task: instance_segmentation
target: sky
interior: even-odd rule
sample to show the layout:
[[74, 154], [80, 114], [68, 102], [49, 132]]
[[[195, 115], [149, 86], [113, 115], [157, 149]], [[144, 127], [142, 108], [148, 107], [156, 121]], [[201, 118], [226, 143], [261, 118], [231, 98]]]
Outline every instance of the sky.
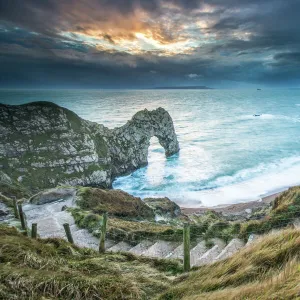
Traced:
[[0, 87], [75, 88], [150, 88], [162, 86], [179, 86], [204, 85], [217, 88], [258, 86], [281, 87], [300, 87], [300, 0], [126, 0], [0, 0]]

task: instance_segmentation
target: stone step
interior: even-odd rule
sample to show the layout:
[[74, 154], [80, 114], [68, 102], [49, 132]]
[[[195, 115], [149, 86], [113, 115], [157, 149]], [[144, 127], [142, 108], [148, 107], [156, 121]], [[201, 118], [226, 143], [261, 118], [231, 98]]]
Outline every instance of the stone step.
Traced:
[[152, 257], [158, 257], [163, 258], [167, 256], [177, 247], [178, 247], [178, 243], [170, 242], [160, 240], [155, 243], [149, 248], [144, 252], [143, 251], [142, 255]]
[[227, 258], [231, 256], [245, 246], [245, 242], [240, 239], [237, 238], [233, 239], [230, 242], [222, 251], [216, 258], [216, 260], [222, 260]]
[[226, 244], [222, 239], [218, 238], [212, 238], [210, 241], [215, 245], [219, 245], [217, 246], [222, 247], [222, 250], [226, 245]]
[[46, 217], [52, 216], [48, 210], [46, 210], [42, 207], [37, 207], [37, 205], [24, 205], [23, 207], [23, 211], [26, 217], [26, 221], [30, 221], [38, 223], [35, 221]]
[[[110, 239], [106, 239], [105, 242], [105, 249], [107, 250], [117, 244], [116, 243], [115, 241]], [[99, 244], [100, 240], [99, 238], [98, 244]]]
[[48, 217], [44, 218], [38, 219], [33, 219], [27, 220], [27, 225], [30, 229], [32, 223], [37, 223], [37, 234], [42, 238], [56, 237], [59, 238], [65, 238], [65, 233], [63, 228], [58, 222], [56, 218], [52, 217]]
[[[196, 246], [191, 249], [190, 254], [191, 265], [193, 266], [198, 258], [200, 258], [207, 250], [206, 246], [204, 241], [200, 241]], [[181, 244], [170, 253], [166, 258], [175, 259], [183, 259], [183, 244]]]
[[246, 245], [247, 246], [251, 245], [252, 243], [260, 237], [260, 235], [256, 234], [250, 234], [247, 242]]
[[99, 239], [93, 236], [85, 229], [81, 229], [77, 230], [73, 227], [69, 228], [71, 229], [72, 236], [75, 244], [81, 247], [92, 248], [90, 249], [98, 250], [99, 246]]
[[213, 241], [215, 244], [212, 248], [205, 252], [201, 257], [196, 260], [195, 265], [195, 266], [199, 266], [212, 263], [214, 262], [216, 258], [222, 251], [225, 247], [225, 243], [222, 240], [218, 239], [213, 239]]
[[[0, 200], [0, 222], [2, 222], [9, 219], [13, 217], [13, 216], [10, 209]], [[1, 196], [1, 192], [0, 195]], [[1, 200], [1, 197], [0, 198]]]
[[205, 244], [205, 241], [201, 241], [191, 250], [190, 255], [190, 260], [191, 266], [192, 266], [196, 265], [196, 261], [202, 256], [203, 256], [208, 249], [207, 248]]
[[131, 245], [127, 243], [122, 241], [123, 242], [120, 242], [109, 248], [107, 248], [107, 251], [116, 252], [125, 252], [129, 251], [132, 247]]
[[296, 229], [300, 229], [300, 218], [296, 218], [293, 222], [293, 224]]
[[47, 204], [43, 205], [37, 205], [40, 206], [45, 206], [46, 209], [51, 213], [57, 213], [62, 211], [64, 206], [69, 207], [73, 207], [75, 206], [74, 201], [72, 198], [70, 198], [66, 200], [62, 200]]
[[61, 211], [54, 214], [54, 215], [60, 225], [64, 225], [62, 224], [67, 223], [71, 226], [75, 224], [75, 220], [74, 219], [70, 213], [65, 211]]
[[183, 244], [180, 245], [167, 255], [166, 258], [175, 259], [183, 259]]
[[141, 242], [135, 246], [130, 249], [129, 250], [128, 252], [138, 255], [142, 255], [143, 251], [144, 252], [154, 244], [154, 242], [153, 241], [145, 240]]

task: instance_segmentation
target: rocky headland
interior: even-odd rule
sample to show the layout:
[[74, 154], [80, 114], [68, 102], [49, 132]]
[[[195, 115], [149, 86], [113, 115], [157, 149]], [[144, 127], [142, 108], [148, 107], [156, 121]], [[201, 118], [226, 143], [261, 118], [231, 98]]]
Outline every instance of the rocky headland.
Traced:
[[129, 173], [147, 164], [148, 149], [151, 137], [156, 136], [164, 149], [167, 157], [179, 152], [179, 146], [171, 117], [167, 111], [161, 108], [152, 111], [144, 110], [137, 113], [124, 126], [113, 129], [109, 129], [102, 125], [82, 119], [72, 111], [49, 102], [35, 102], [22, 105], [6, 105], [0, 104], [0, 167], [11, 179], [16, 180], [24, 186], [34, 191], [59, 185], [82, 186], [93, 186], [105, 188], [110, 188], [115, 177]]

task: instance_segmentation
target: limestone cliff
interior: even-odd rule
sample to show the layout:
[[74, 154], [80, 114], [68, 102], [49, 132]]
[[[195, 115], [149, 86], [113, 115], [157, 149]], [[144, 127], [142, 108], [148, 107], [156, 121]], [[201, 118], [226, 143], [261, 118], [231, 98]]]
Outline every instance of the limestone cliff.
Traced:
[[83, 185], [103, 187], [110, 187], [114, 178], [135, 170], [147, 164], [148, 149], [151, 137], [156, 136], [164, 149], [167, 157], [180, 151], [172, 120], [168, 112], [161, 108], [152, 111], [144, 110], [137, 113], [124, 126], [113, 129], [109, 129], [99, 124], [84, 120], [71, 111], [49, 102], [36, 102], [17, 106], [0, 104], [0, 168], [13, 179], [16, 179], [24, 185], [33, 189], [51, 187], [64, 184], [71, 185]]

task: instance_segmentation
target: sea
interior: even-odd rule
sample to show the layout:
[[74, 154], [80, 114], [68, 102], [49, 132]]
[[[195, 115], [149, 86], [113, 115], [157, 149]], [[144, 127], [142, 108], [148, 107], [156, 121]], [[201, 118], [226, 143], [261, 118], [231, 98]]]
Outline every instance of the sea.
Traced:
[[300, 89], [287, 89], [195, 90], [57, 90], [0, 89], [0, 102], [7, 104], [18, 104], [36, 101], [51, 101], [73, 111], [85, 119], [100, 123], [110, 128], [122, 126], [137, 112], [146, 108], [150, 110], [162, 107], [168, 111], [172, 117], [180, 146], [180, 152], [172, 157], [165, 158], [164, 150], [154, 136], [151, 140], [148, 157], [148, 165], [127, 176], [117, 178], [112, 186], [142, 198], [149, 197], [167, 197], [184, 207], [195, 207], [220, 205], [258, 200], [265, 196], [282, 190], [294, 185], [300, 184]]

